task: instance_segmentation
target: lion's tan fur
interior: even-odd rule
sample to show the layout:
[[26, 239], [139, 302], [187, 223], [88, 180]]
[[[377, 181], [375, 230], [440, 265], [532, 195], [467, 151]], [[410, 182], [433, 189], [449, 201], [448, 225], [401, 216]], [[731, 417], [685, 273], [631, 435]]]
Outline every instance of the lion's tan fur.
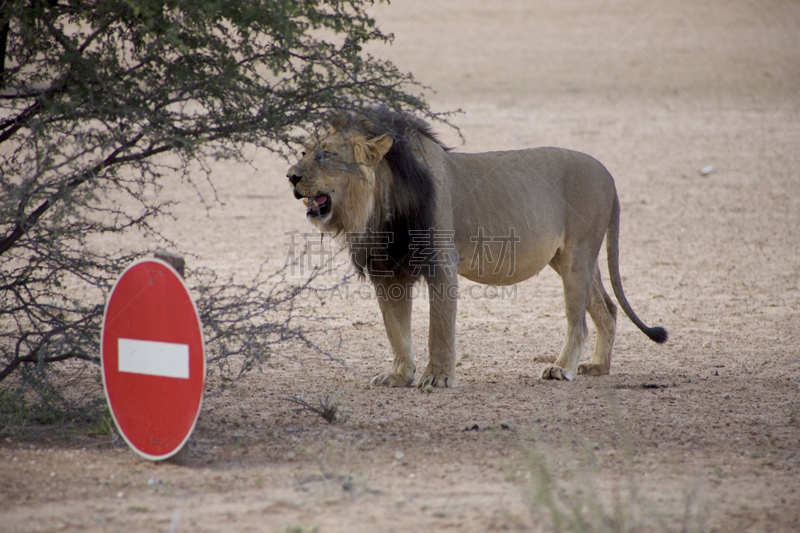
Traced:
[[[606, 236], [613, 289], [628, 316], [654, 341], [666, 341], [666, 330], [646, 327], [634, 314], [623, 294], [617, 265], [618, 249], [619, 205], [613, 179], [601, 164], [589, 156], [568, 150], [549, 148], [479, 154], [450, 153], [424, 131], [409, 130], [401, 140], [413, 148], [415, 162], [421, 164], [431, 185], [430, 198], [419, 198], [420, 193], [403, 189], [403, 178], [387, 162], [387, 154], [397, 140], [387, 133], [370, 136], [362, 118], [361, 127], [351, 122], [336, 126], [320, 139], [309, 143], [306, 154], [288, 173], [297, 197], [328, 198], [328, 214], [311, 219], [323, 231], [338, 234], [390, 227], [392, 219], [415, 215], [413, 206], [435, 205], [431, 225], [442, 235], [451, 236], [452, 251], [440, 243], [431, 250], [444, 259], [425, 272], [430, 294], [430, 360], [419, 385], [457, 386], [455, 342], [458, 274], [483, 284], [506, 285], [525, 280], [550, 265], [564, 280], [567, 327], [566, 340], [557, 361], [542, 372], [542, 378], [571, 379], [577, 374], [599, 375], [609, 372], [616, 325], [616, 306], [604, 290], [597, 259], [601, 243]], [[411, 385], [415, 375], [411, 331], [411, 297], [389, 298], [387, 289], [409, 283], [408, 275], [370, 276], [377, 290], [386, 329], [395, 356], [392, 370], [375, 377], [372, 383], [395, 386]], [[591, 362], [578, 364], [588, 332], [585, 317], [587, 311], [596, 325], [597, 339]], [[515, 247], [510, 255], [491, 245], [507, 241]]]

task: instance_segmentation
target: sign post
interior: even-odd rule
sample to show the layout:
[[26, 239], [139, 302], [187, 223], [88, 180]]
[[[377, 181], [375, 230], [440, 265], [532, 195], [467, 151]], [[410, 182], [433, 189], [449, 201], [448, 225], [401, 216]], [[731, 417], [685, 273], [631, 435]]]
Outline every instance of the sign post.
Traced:
[[123, 439], [140, 455], [151, 460], [166, 460], [181, 451], [194, 429], [201, 406], [206, 372], [202, 329], [196, 307], [180, 275], [167, 263], [159, 259], [142, 259], [131, 264], [118, 279], [109, 297], [104, 314], [101, 347], [102, 369], [104, 388], [112, 416]]

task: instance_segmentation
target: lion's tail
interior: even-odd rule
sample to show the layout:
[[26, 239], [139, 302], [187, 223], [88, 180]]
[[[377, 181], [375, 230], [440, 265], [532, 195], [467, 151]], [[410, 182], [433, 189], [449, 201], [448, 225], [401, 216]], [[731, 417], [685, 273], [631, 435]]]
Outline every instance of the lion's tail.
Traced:
[[619, 200], [616, 194], [615, 194], [611, 220], [607, 230], [606, 240], [607, 242], [607, 257], [610, 277], [614, 293], [624, 312], [633, 323], [652, 340], [658, 343], [665, 343], [668, 338], [668, 334], [667, 330], [661, 327], [649, 327], [640, 320], [631, 307], [623, 291], [619, 270], [619, 242], [620, 208]]

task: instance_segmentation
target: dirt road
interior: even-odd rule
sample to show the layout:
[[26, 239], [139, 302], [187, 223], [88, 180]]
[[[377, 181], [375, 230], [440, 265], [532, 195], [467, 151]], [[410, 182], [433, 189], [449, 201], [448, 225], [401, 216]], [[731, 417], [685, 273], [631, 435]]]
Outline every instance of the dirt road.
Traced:
[[[499, 295], [463, 282], [458, 325], [459, 389], [432, 392], [367, 388], [368, 379], [390, 366], [390, 350], [376, 304], [367, 287], [329, 296], [316, 312], [338, 330], [319, 340], [340, 362], [316, 359], [302, 346], [285, 346], [284, 354], [222, 395], [206, 398], [186, 467], [148, 463], [106, 436], [77, 434], [55, 440], [0, 438], [0, 531], [264, 531], [273, 532], [440, 531], [548, 531], [568, 527], [576, 505], [588, 530], [695, 531], [800, 531], [800, 46], [800, 5], [793, 1], [575, 1], [397, 0], [374, 8], [378, 22], [396, 35], [394, 46], [373, 49], [436, 91], [428, 97], [437, 111], [462, 109], [453, 119], [467, 142], [446, 126], [436, 125], [446, 143], [468, 152], [550, 145], [585, 151], [601, 160], [615, 176], [622, 205], [621, 268], [628, 298], [646, 323], [668, 327], [672, 338], [664, 347], [653, 344], [621, 315], [610, 376], [566, 383], [538, 381], [540, 369], [558, 353], [566, 329], [559, 278], [550, 270]], [[219, 173], [218, 192], [225, 205], [208, 212], [187, 200], [169, 234], [195, 255], [190, 264], [248, 274], [266, 257], [279, 266], [286, 255], [286, 231], [310, 231], [285, 182], [286, 162], [257, 153], [253, 166]], [[310, 400], [337, 394], [342, 421], [331, 424], [283, 399], [301, 394]], [[414, 326], [418, 367], [427, 363], [427, 312], [424, 300], [416, 302]]]

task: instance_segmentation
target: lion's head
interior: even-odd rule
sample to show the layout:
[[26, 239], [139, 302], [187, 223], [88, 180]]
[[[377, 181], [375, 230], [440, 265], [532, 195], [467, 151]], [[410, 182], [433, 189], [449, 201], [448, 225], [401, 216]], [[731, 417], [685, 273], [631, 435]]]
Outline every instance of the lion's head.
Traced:
[[432, 231], [435, 207], [435, 187], [429, 170], [420, 163], [415, 153], [422, 135], [438, 143], [426, 123], [410, 115], [395, 113], [382, 108], [356, 116], [337, 116], [324, 134], [312, 137], [306, 142], [301, 158], [287, 173], [295, 198], [304, 200], [308, 219], [321, 231], [345, 236], [355, 265], [361, 273], [390, 272], [407, 277], [413, 269], [409, 266], [411, 237], [422, 232]]
[[296, 199], [303, 199], [306, 206], [308, 219], [322, 231], [337, 234], [362, 231], [366, 228], [373, 214], [376, 190], [385, 188], [377, 181], [376, 172], [381, 161], [392, 145], [392, 138], [386, 135], [370, 137], [351, 127], [342, 128], [337, 124], [321, 137], [311, 137], [305, 144], [300, 161], [290, 169], [288, 174]]

